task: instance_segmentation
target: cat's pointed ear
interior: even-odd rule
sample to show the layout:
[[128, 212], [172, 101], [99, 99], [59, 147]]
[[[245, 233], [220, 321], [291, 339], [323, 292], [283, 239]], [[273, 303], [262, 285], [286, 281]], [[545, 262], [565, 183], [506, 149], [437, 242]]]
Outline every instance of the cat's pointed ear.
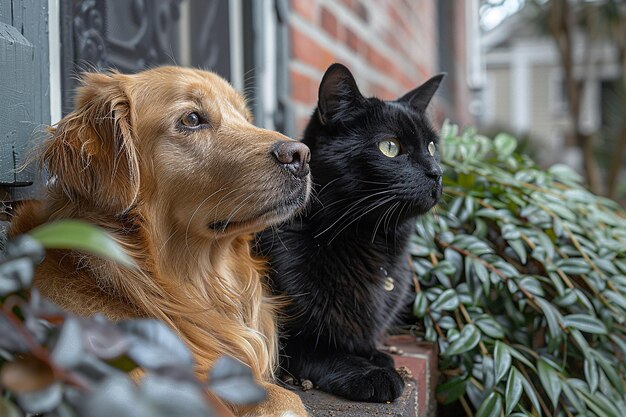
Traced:
[[338, 63], [334, 63], [328, 68], [323, 77], [319, 87], [318, 108], [318, 113], [321, 123], [325, 124], [330, 120], [340, 120], [342, 117], [347, 116], [347, 112], [364, 100], [364, 98], [358, 88], [355, 80], [348, 68], [343, 65]]
[[420, 86], [409, 92], [397, 100], [400, 102], [406, 102], [418, 110], [424, 112], [446, 74], [442, 73], [431, 78]]

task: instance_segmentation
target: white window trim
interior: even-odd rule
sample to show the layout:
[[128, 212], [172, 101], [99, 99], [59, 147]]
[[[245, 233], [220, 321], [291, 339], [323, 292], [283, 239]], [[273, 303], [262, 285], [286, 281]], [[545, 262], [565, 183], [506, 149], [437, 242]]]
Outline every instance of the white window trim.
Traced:
[[62, 114], [62, 101], [61, 70], [61, 48], [60, 25], [60, 0], [48, 0], [48, 31], [49, 53], [49, 70], [50, 124], [53, 125], [60, 121]]

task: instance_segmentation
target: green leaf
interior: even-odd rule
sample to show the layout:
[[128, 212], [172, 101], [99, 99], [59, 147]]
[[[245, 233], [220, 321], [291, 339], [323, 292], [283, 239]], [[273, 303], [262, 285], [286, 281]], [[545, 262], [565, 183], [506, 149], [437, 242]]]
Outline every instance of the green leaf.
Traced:
[[589, 273], [591, 270], [591, 266], [584, 259], [580, 258], [569, 258], [567, 259], [563, 259], [556, 262], [555, 265], [561, 269], [565, 273], [569, 275], [581, 275]]
[[528, 367], [534, 370], [535, 370], [535, 366], [521, 353], [516, 349], [511, 346], [508, 346], [507, 348], [512, 357], [516, 359]]
[[432, 321], [429, 317], [425, 317], [424, 322], [425, 329], [426, 329], [424, 337], [426, 341], [433, 342], [437, 341], [438, 336], [435, 329]]
[[561, 219], [574, 222], [576, 220], [576, 216], [571, 210], [564, 206], [560, 203], [552, 202], [545, 202], [545, 207], [560, 217]]
[[579, 330], [575, 329], [570, 329], [570, 334], [582, 352], [587, 352], [591, 349], [587, 341], [583, 335]]
[[579, 396], [572, 387], [569, 379], [562, 382], [562, 389], [565, 396], [569, 402], [576, 410], [580, 414], [584, 415], [585, 411], [584, 407]]
[[613, 275], [617, 275], [620, 273], [619, 272], [615, 266], [609, 259], [604, 259], [598, 258], [594, 260], [594, 261], [596, 265], [607, 273]]
[[573, 305], [578, 299], [576, 292], [568, 288], [564, 292], [562, 296], [558, 297], [553, 300], [554, 303], [561, 307], [569, 307]]
[[433, 270], [434, 271], [440, 272], [446, 275], [449, 275], [454, 274], [456, 269], [454, 265], [450, 262], [446, 260], [441, 260]]
[[614, 344], [621, 350], [621, 354], [622, 356], [626, 355], [626, 338], [620, 337], [622, 335], [614, 334], [610, 334], [609, 337]]
[[590, 354], [593, 355], [597, 362], [613, 385], [616, 390], [622, 395], [626, 394], [625, 393], [624, 388], [624, 380], [620, 378], [616, 370], [618, 367], [616, 363], [611, 363], [600, 354], [595, 351], [590, 351]]
[[485, 334], [490, 337], [496, 339], [500, 339], [504, 338], [504, 331], [501, 325], [492, 317], [487, 315], [484, 315], [474, 320], [474, 324]]
[[5, 417], [21, 417], [24, 415], [15, 404], [11, 403], [8, 398], [0, 397], [0, 416]]
[[480, 333], [476, 327], [472, 324], [468, 324], [462, 329], [461, 333], [457, 339], [453, 342], [450, 345], [443, 354], [445, 356], [451, 356], [460, 354], [468, 351], [472, 349], [479, 343], [480, 339]]
[[557, 309], [550, 303], [544, 299], [540, 297], [536, 297], [535, 300], [539, 305], [543, 312], [547, 323], [549, 332], [552, 338], [561, 338], [562, 334], [561, 329], [559, 324], [563, 318]]
[[408, 250], [411, 255], [415, 256], [424, 257], [429, 255], [430, 253], [430, 248], [418, 244], [414, 242], [410, 242], [408, 246]]
[[494, 142], [495, 148], [499, 158], [503, 159], [507, 157], [512, 154], [517, 147], [517, 140], [510, 135], [504, 133], [500, 133], [495, 137]]
[[494, 351], [495, 375], [495, 382], [496, 384], [505, 376], [511, 365], [512, 360], [510, 352], [508, 347], [503, 343], [499, 341], [496, 341]]
[[501, 395], [496, 392], [492, 392], [481, 404], [476, 412], [475, 417], [499, 417], [502, 411], [502, 400]]
[[539, 416], [543, 415], [541, 409], [536, 390], [535, 389], [531, 382], [526, 379], [523, 375], [520, 375], [524, 391], [531, 402], [535, 410]]
[[584, 375], [591, 392], [595, 392], [598, 386], [598, 371], [596, 361], [591, 355], [587, 355], [584, 361]]
[[604, 291], [603, 294], [606, 298], [612, 302], [615, 306], [620, 307], [624, 310], [626, 310], [626, 297], [616, 292], [610, 291]]
[[545, 295], [540, 281], [533, 276], [527, 275], [517, 281], [519, 286], [534, 295], [538, 297], [542, 297]]
[[549, 168], [548, 172], [553, 175], [559, 180], [567, 182], [580, 183], [583, 181], [583, 178], [569, 167], [569, 166], [561, 164], [556, 164]]
[[414, 316], [418, 318], [422, 318], [426, 315], [428, 304], [428, 302], [423, 291], [416, 294], [413, 306], [413, 312]]
[[507, 213], [508, 214], [509, 213], [504, 210], [498, 210], [485, 208], [479, 209], [481, 210], [476, 211], [475, 216], [499, 220], [503, 218], [503, 212]]
[[559, 375], [547, 362], [542, 359], [541, 358], [538, 362], [537, 366], [539, 378], [548, 396], [551, 401], [554, 408], [556, 408], [561, 391], [561, 384], [560, 380]]
[[43, 246], [49, 249], [66, 249], [84, 251], [116, 261], [128, 267], [134, 267], [133, 261], [115, 241], [110, 236], [100, 229], [93, 225], [84, 222], [73, 220], [60, 220], [52, 223], [42, 225], [32, 230], [29, 235], [40, 242]]
[[459, 299], [455, 290], [453, 289], [448, 289], [443, 291], [435, 301], [431, 303], [430, 308], [435, 311], [441, 311], [439, 310], [448, 311], [455, 310], [459, 304]]
[[579, 189], [569, 189], [564, 191], [564, 195], [567, 199], [587, 204], [594, 203], [594, 195], [587, 190]]
[[506, 239], [507, 240], [517, 240], [521, 238], [521, 234], [515, 225], [511, 223], [507, 223], [502, 226], [501, 230], [502, 238]]
[[[428, 258], [413, 256], [428, 302], [445, 305], [444, 290], [453, 289], [469, 315], [479, 335], [472, 341], [451, 315], [442, 310], [431, 312], [449, 338], [441, 346], [440, 366], [443, 371], [456, 370], [458, 379], [465, 380], [465, 394], [476, 410], [493, 391], [501, 396], [503, 417], [508, 415], [537, 417], [547, 410], [553, 417], [606, 415], [626, 409], [622, 392], [626, 386], [622, 361], [626, 351], [626, 213], [614, 202], [597, 196], [583, 188], [580, 176], [568, 167], [556, 165], [546, 171], [540, 168], [526, 155], [517, 151], [514, 140], [503, 135], [487, 144], [472, 129], [441, 139], [446, 193], [436, 219], [422, 220], [418, 231], [426, 236], [420, 243], [448, 261], [455, 271], [450, 274], [446, 265], [433, 268]], [[436, 340], [432, 319], [423, 318], [426, 337]], [[485, 359], [474, 343], [479, 338], [494, 355]], [[473, 377], [484, 389], [470, 382]], [[546, 403], [547, 409], [541, 409], [540, 400]], [[581, 390], [588, 394], [585, 400]]]
[[603, 322], [596, 318], [588, 315], [580, 314], [571, 314], [563, 317], [563, 325], [566, 327], [575, 328], [579, 330], [587, 333], [598, 334], [607, 334], [607, 329]]
[[522, 378], [517, 368], [513, 367], [510, 372], [507, 380], [505, 392], [505, 400], [506, 404], [505, 415], [509, 415], [520, 400], [523, 388], [522, 383]]
[[597, 416], [602, 417], [621, 417], [619, 410], [617, 410], [609, 403], [603, 399], [600, 393], [591, 394], [582, 389], [578, 389], [577, 392], [581, 395], [583, 400], [587, 405]]
[[525, 265], [527, 262], [527, 253], [526, 248], [524, 244], [521, 240], [522, 239], [517, 239], [513, 240], [508, 240], [508, 242], [509, 246], [513, 249], [519, 258], [522, 264]]
[[477, 259], [473, 260], [473, 265], [474, 271], [479, 280], [484, 283], [488, 281], [489, 279], [489, 273], [487, 269], [483, 263], [480, 260]]
[[544, 249], [546, 253], [547, 259], [553, 259], [555, 255], [555, 249], [552, 241], [546, 234], [541, 231], [537, 231], [537, 237], [539, 241], [540, 246]]
[[465, 393], [467, 382], [466, 380], [458, 377], [455, 377], [436, 387], [436, 396], [439, 403], [444, 404], [448, 404], [452, 403], [457, 400]]

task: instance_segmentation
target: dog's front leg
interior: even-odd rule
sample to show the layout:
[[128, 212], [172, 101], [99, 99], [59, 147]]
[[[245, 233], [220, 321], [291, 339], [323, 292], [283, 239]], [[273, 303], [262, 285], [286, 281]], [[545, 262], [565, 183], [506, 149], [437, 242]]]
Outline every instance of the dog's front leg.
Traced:
[[255, 406], [243, 408], [237, 410], [237, 415], [248, 417], [308, 417], [309, 415], [304, 406], [299, 396], [288, 390], [272, 383], [261, 383], [262, 387], [267, 391], [267, 397], [263, 402]]

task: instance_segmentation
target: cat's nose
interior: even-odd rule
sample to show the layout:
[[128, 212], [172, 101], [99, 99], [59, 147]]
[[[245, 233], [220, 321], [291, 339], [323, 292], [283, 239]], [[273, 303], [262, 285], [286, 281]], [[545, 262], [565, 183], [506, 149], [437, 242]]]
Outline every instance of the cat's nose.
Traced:
[[437, 167], [438, 168], [433, 168], [426, 172], [426, 176], [432, 179], [438, 183], [442, 180], [442, 172], [441, 168]]
[[309, 172], [310, 152], [309, 148], [305, 145], [299, 142], [293, 141], [277, 141], [272, 147], [271, 152], [275, 159], [295, 176], [299, 178], [306, 176]]

